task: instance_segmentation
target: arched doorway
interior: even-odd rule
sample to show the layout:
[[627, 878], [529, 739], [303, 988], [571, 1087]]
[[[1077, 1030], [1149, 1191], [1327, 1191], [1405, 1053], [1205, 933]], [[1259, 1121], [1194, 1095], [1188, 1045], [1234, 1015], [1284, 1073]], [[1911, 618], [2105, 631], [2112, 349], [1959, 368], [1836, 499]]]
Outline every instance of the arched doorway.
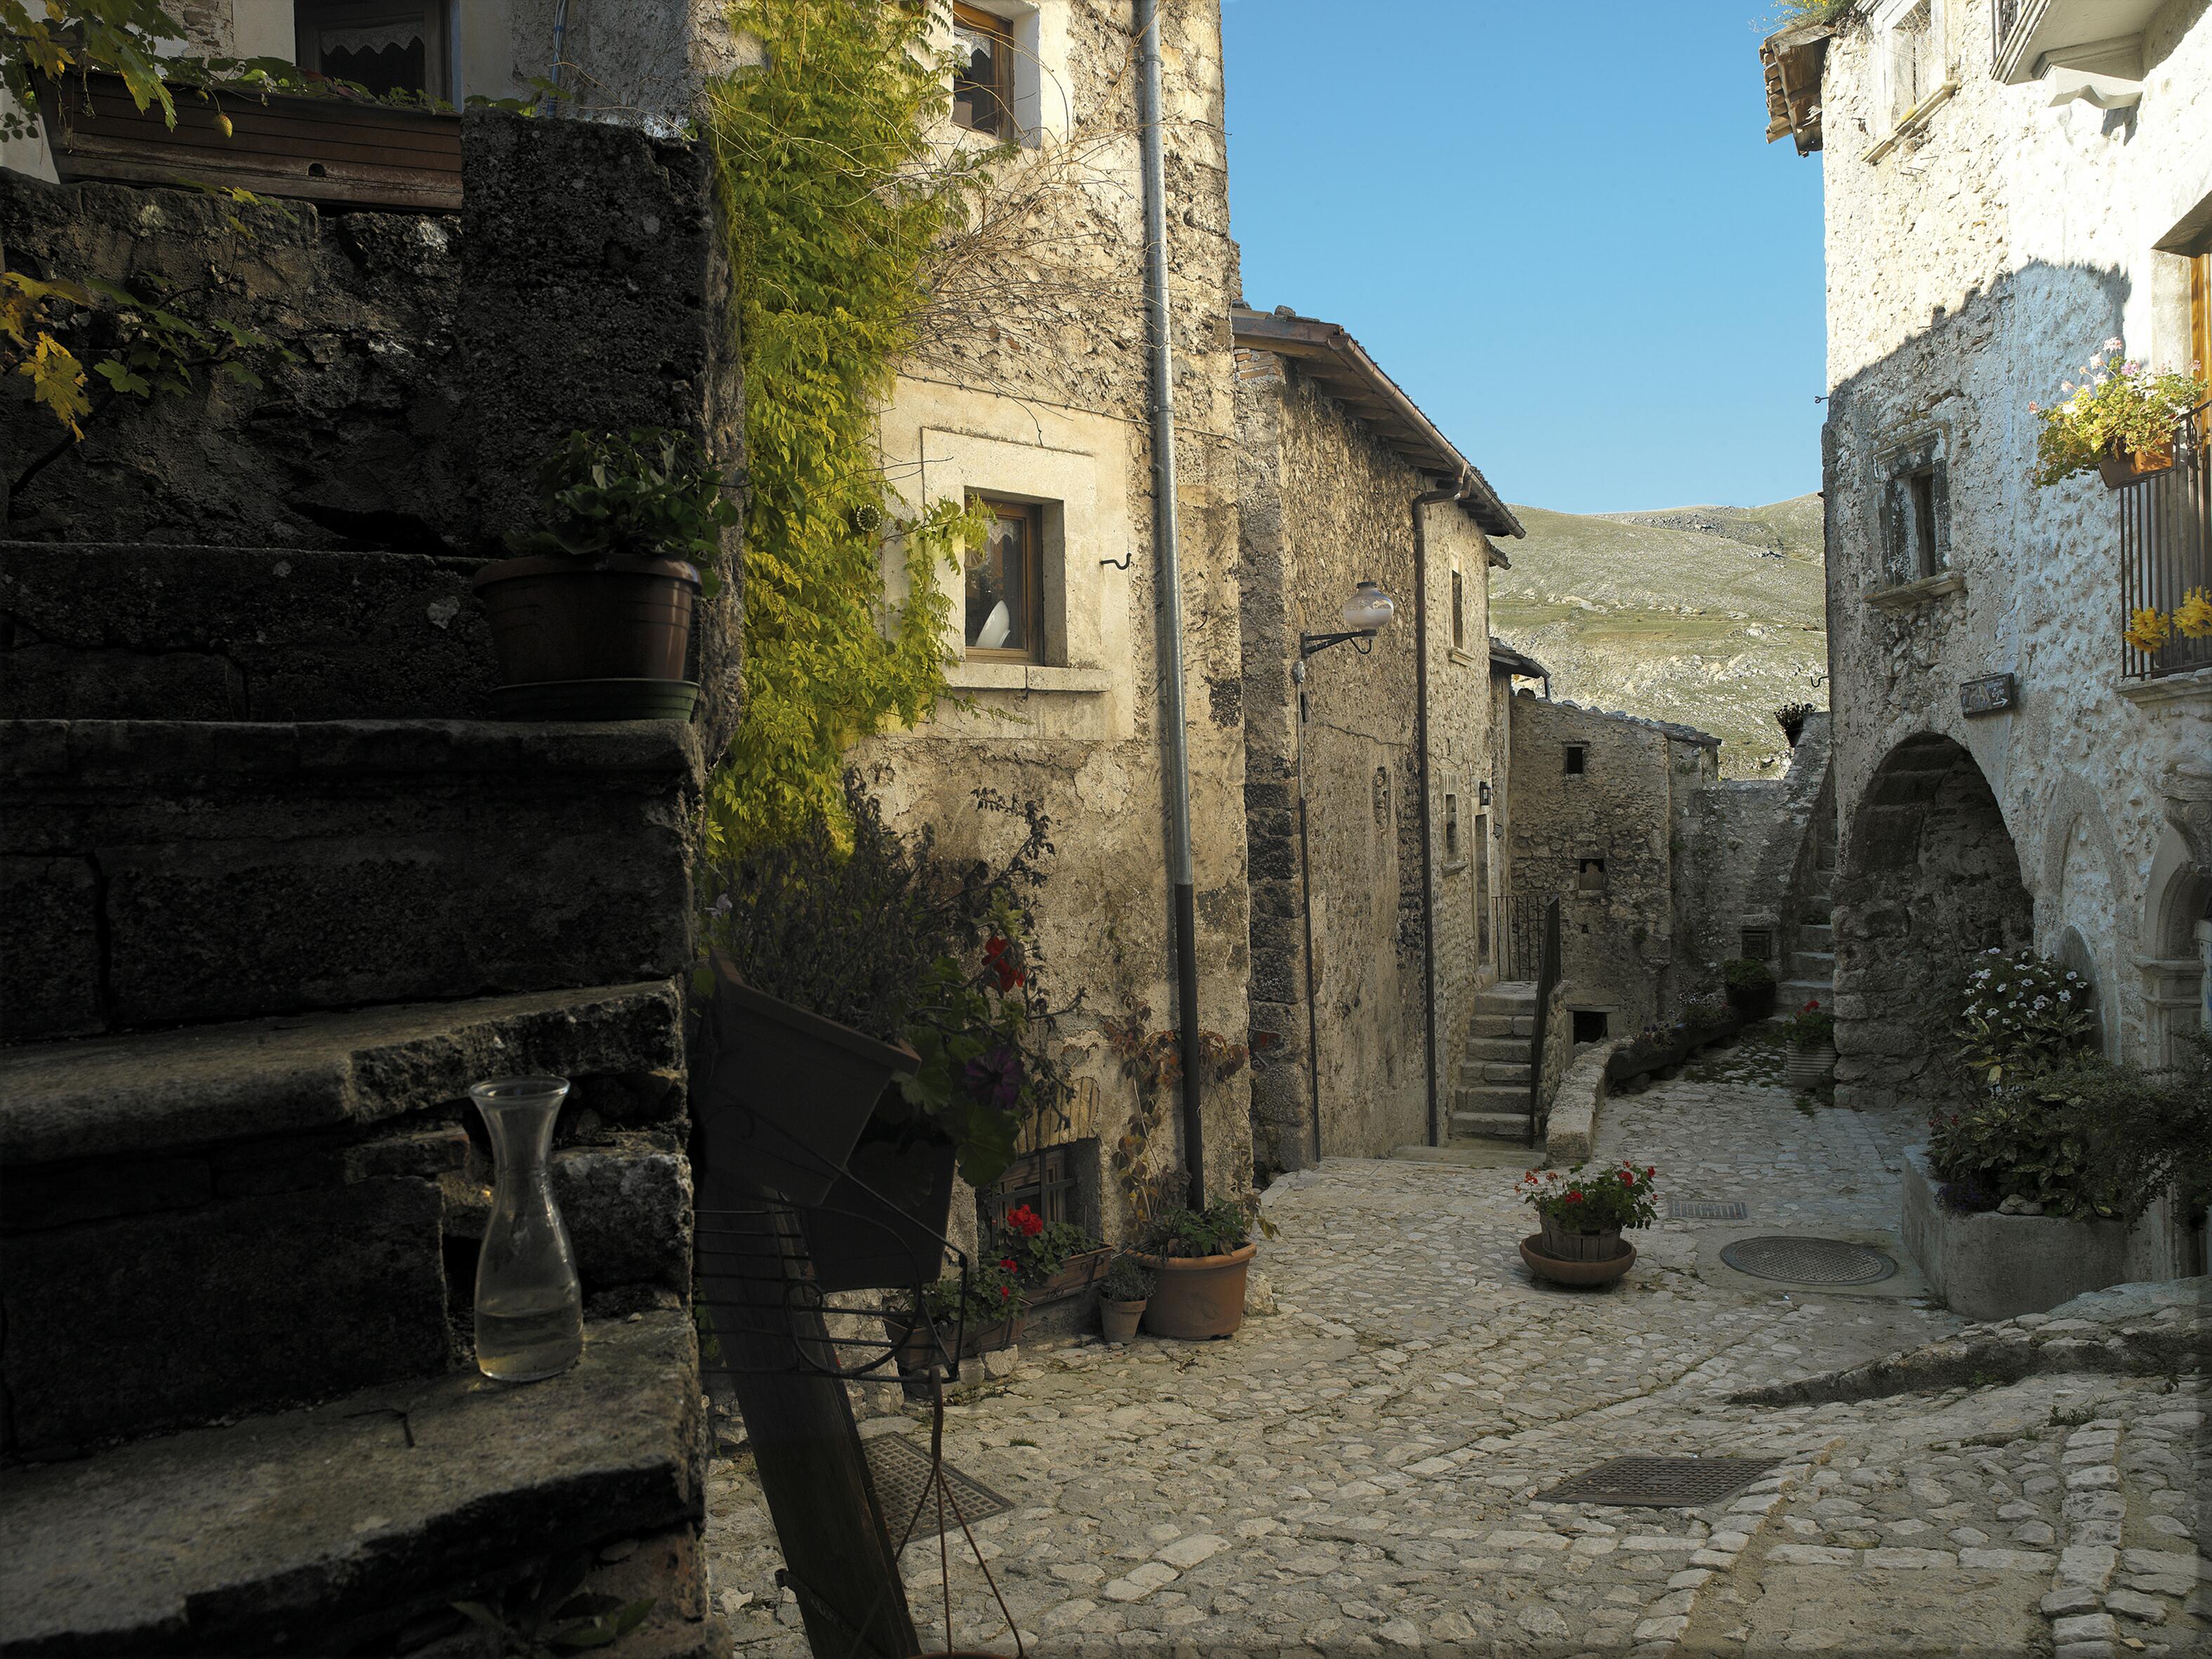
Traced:
[[1852, 816], [1841, 852], [1836, 897], [1838, 1099], [1848, 1104], [1935, 1103], [1945, 1085], [1938, 1059], [1951, 1048], [1945, 1009], [1966, 956], [1990, 947], [2012, 950], [2033, 942], [2033, 908], [2013, 841], [1992, 790], [1972, 755], [1952, 738], [1922, 733], [1899, 743], [1877, 768]]

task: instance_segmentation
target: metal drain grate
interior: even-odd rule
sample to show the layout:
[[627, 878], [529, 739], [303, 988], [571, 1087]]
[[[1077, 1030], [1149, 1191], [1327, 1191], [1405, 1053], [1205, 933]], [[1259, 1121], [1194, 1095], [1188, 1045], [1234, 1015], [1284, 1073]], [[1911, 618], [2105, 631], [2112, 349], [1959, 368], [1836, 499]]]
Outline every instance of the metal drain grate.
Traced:
[[1672, 1219], [1741, 1220], [1747, 1218], [1747, 1206], [1742, 1201], [1729, 1201], [1674, 1199], [1669, 1200], [1668, 1217]]
[[[936, 1536], [939, 1531], [939, 1504], [931, 1480], [931, 1465], [927, 1451], [897, 1435], [884, 1435], [866, 1441], [863, 1449], [892, 1545]], [[957, 1535], [961, 1518], [971, 1527], [981, 1519], [1012, 1510], [1012, 1502], [945, 1462], [941, 1467], [948, 1492], [942, 1512], [943, 1529]]]
[[1759, 1479], [1774, 1463], [1774, 1460], [1633, 1456], [1612, 1459], [1538, 1496], [1539, 1501], [1662, 1508], [1698, 1508], [1724, 1499]]
[[1738, 1271], [1760, 1278], [1800, 1283], [1844, 1285], [1869, 1284], [1886, 1279], [1896, 1273], [1896, 1263], [1882, 1252], [1866, 1246], [1833, 1240], [1774, 1236], [1735, 1241], [1721, 1251], [1722, 1261]]

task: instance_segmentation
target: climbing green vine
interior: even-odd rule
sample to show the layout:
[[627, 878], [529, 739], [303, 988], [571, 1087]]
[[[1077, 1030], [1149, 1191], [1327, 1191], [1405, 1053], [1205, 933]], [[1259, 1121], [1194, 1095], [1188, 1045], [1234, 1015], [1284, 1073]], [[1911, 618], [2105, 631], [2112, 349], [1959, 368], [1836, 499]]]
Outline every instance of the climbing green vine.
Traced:
[[[746, 533], [745, 720], [713, 787], [709, 835], [726, 852], [787, 839], [811, 819], [842, 823], [842, 755], [874, 730], [926, 719], [944, 693], [948, 601], [933, 575], [981, 526], [962, 503], [942, 501], [902, 521], [879, 459], [876, 419], [927, 298], [928, 256], [984, 180], [994, 151], [933, 149], [927, 133], [948, 107], [949, 66], [929, 46], [932, 8], [884, 0], [737, 0], [727, 14], [734, 28], [762, 42], [763, 59], [709, 86], [705, 116], [728, 237], [745, 381], [749, 510]], [[888, 595], [878, 559], [884, 529], [902, 538], [908, 594]]]

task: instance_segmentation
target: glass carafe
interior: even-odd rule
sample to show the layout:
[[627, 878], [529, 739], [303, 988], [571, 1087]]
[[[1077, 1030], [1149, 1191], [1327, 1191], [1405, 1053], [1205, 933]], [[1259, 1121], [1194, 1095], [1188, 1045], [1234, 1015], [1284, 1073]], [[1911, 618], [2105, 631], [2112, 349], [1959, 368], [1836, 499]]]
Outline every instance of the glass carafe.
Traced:
[[539, 1380], [562, 1372], [578, 1358], [583, 1345], [580, 1289], [573, 1248], [550, 1190], [549, 1159], [556, 1119], [570, 1085], [562, 1078], [529, 1077], [492, 1080], [473, 1085], [469, 1091], [488, 1128], [494, 1155], [494, 1194], [477, 1268], [474, 1324], [478, 1365], [485, 1376], [512, 1383]]

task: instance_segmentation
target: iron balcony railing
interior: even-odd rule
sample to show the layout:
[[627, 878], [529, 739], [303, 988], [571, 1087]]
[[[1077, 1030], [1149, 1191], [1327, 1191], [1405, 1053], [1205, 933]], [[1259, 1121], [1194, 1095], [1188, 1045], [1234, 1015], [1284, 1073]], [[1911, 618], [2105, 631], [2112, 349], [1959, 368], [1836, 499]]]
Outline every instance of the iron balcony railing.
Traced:
[[2206, 453], [2210, 404], [2185, 416], [2176, 428], [2172, 465], [2125, 484], [2118, 491], [2121, 505], [2121, 627], [2148, 610], [2166, 619], [2168, 637], [2155, 651], [2123, 639], [2123, 677], [2132, 681], [2155, 678], [2212, 667], [2212, 637], [2189, 637], [2172, 623], [2192, 592], [2212, 592], [2212, 457]]
[[2007, 60], [2007, 45], [2028, 8], [2028, 0], [1996, 0], [1992, 9], [1993, 21], [1993, 65], [2001, 74]]

